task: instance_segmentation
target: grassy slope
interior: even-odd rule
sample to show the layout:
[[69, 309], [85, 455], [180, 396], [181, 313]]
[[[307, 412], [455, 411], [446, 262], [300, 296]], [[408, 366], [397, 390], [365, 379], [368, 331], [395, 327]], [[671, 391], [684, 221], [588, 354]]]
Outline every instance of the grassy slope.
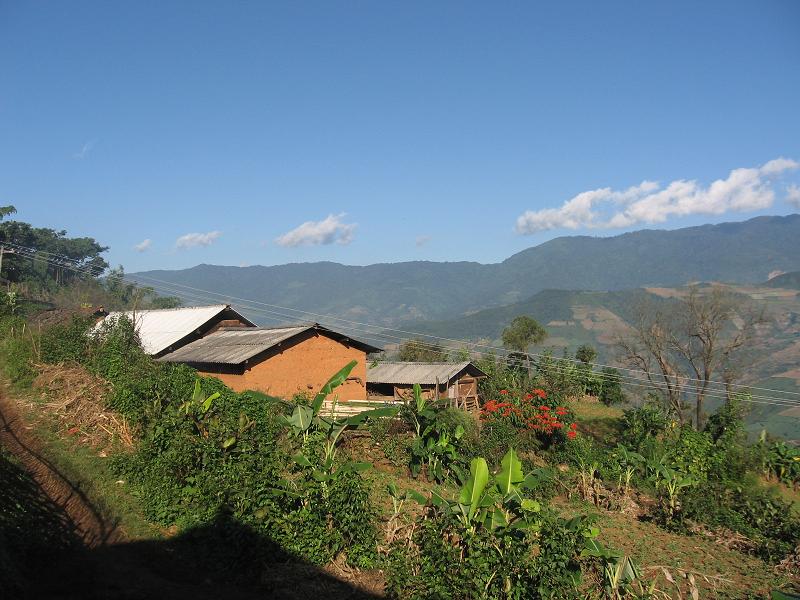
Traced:
[[[667, 532], [653, 523], [617, 512], [600, 509], [575, 497], [569, 498], [563, 495], [554, 499], [553, 506], [566, 517], [582, 514], [594, 515], [601, 530], [600, 538], [604, 543], [623, 551], [630, 556], [643, 568], [648, 580], [656, 578], [659, 590], [670, 590], [670, 585], [656, 567], [665, 566], [674, 577], [679, 577], [678, 570], [693, 571], [703, 598], [745, 598], [764, 597], [773, 589], [785, 587], [790, 581], [784, 576], [775, 574], [771, 566], [759, 559], [720, 546], [712, 540], [698, 536], [688, 536]], [[381, 528], [392, 514], [392, 503], [385, 491], [388, 483], [395, 483], [399, 489], [414, 489], [424, 493], [430, 489], [431, 483], [410, 478], [407, 469], [389, 466], [382, 458], [382, 451], [373, 445], [362, 443], [344, 449], [360, 460], [372, 460], [377, 467], [363, 474], [371, 484], [373, 499], [380, 510]], [[580, 401], [572, 405], [584, 433], [599, 439], [613, 439], [622, 411], [619, 407], [607, 407], [595, 401]], [[456, 487], [438, 488], [445, 495], [456, 497]], [[413, 502], [409, 502], [405, 510], [419, 510]], [[712, 583], [704, 581], [702, 575], [711, 577]], [[792, 495], [788, 490], [782, 490], [787, 494]]]
[[[62, 435], [61, 429], [53, 419], [38, 409], [41, 399], [33, 392], [25, 394], [18, 391], [14, 393], [26, 422], [32, 426], [41, 445], [38, 451], [49, 462], [68, 480], [77, 485], [95, 507], [110, 521], [116, 521], [125, 538], [131, 540], [147, 540], [162, 539], [164, 532], [159, 528], [149, 523], [140, 510], [137, 499], [128, 492], [124, 483], [115, 476], [110, 467], [108, 458], [100, 454], [94, 449]], [[6, 387], [6, 393], [10, 393]]]
[[[665, 532], [653, 524], [614, 512], [601, 510], [577, 500], [562, 497], [555, 500], [554, 506], [566, 516], [580, 512], [594, 514], [602, 531], [601, 540], [628, 553], [645, 569], [662, 565], [672, 570], [687, 569], [723, 578], [718, 591], [726, 597], [745, 597], [745, 590], [762, 594], [771, 588], [784, 585], [787, 581], [773, 573], [770, 567], [762, 561], [715, 545], [712, 541], [695, 536], [689, 537]], [[126, 492], [124, 484], [119, 484], [108, 466], [108, 459], [101, 457], [92, 449], [60, 436], [52, 422], [37, 411], [35, 399], [28, 398], [26, 416], [35, 427], [42, 444], [43, 454], [71, 480], [79, 483], [88, 497], [107, 514], [115, 516], [128, 537], [134, 539], [161, 539], [164, 533], [146, 521], [138, 509], [137, 500]], [[431, 488], [429, 483], [409, 478], [405, 469], [390, 466], [384, 461], [366, 474], [384, 524], [391, 514], [391, 502], [385, 492], [387, 483], [394, 482], [402, 489], [412, 488], [423, 492]], [[599, 438], [613, 436], [621, 410], [615, 407], [606, 407], [595, 402], [579, 402], [574, 405], [583, 431]], [[366, 450], [359, 444], [359, 459], [371, 459], [377, 463], [380, 450], [368, 443]], [[711, 588], [698, 576], [701, 588], [711, 592]], [[443, 492], [453, 494], [454, 488], [444, 488]], [[665, 590], [666, 583], [662, 580], [658, 586]]]

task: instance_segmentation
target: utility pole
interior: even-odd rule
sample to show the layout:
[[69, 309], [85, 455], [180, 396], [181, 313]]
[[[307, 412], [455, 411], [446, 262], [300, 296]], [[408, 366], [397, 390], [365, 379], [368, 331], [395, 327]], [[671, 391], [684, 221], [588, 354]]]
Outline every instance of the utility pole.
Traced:
[[2, 272], [3, 256], [6, 254], [15, 254], [15, 250], [11, 249], [6, 250], [4, 246], [5, 245], [0, 245], [0, 277], [2, 276]]

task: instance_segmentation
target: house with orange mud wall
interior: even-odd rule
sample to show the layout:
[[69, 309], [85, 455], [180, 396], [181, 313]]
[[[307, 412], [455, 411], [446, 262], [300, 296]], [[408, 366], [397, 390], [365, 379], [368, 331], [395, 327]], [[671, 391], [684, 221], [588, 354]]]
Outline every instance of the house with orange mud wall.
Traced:
[[353, 360], [357, 363], [347, 379], [335, 392], [339, 401], [365, 401], [367, 397], [366, 385], [367, 375], [367, 355], [381, 349], [315, 323], [267, 328], [223, 328], [159, 358], [161, 362], [183, 363], [193, 367], [202, 374], [216, 377], [235, 391], [256, 390], [275, 397], [290, 399], [298, 394], [312, 395], [318, 392], [329, 378]]

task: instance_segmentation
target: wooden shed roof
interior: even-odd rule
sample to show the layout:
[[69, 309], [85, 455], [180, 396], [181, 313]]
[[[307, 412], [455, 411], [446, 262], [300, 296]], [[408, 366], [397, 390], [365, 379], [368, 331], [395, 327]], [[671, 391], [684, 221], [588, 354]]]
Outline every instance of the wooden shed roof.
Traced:
[[412, 385], [416, 383], [422, 385], [433, 385], [437, 383], [446, 383], [459, 378], [466, 374], [475, 377], [486, 377], [486, 373], [469, 361], [457, 363], [438, 362], [432, 363], [406, 362], [380, 362], [374, 365], [368, 365], [367, 374], [367, 383], [383, 384]]
[[216, 332], [182, 347], [160, 358], [161, 362], [171, 362], [205, 364], [218, 364], [239, 365], [283, 343], [288, 342], [309, 331], [314, 331], [348, 345], [362, 350], [368, 353], [377, 352], [381, 350], [369, 344], [353, 339], [346, 335], [329, 329], [317, 323], [310, 323], [269, 328], [222, 328]]

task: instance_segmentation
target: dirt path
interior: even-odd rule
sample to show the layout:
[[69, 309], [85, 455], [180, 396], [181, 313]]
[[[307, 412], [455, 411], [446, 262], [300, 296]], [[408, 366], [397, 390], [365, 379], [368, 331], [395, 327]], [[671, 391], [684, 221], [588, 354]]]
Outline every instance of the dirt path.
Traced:
[[191, 562], [172, 555], [173, 550], [166, 541], [127, 541], [117, 522], [103, 515], [75, 482], [70, 481], [43, 455], [42, 446], [31, 424], [27, 423], [15, 401], [0, 389], [0, 445], [13, 454], [36, 481], [44, 498], [62, 511], [65, 523], [83, 543], [83, 548], [57, 553], [45, 564], [31, 565], [30, 588], [23, 597], [40, 600], [105, 599], [141, 600], [164, 598], [180, 600], [279, 598], [294, 599], [322, 597], [336, 599], [366, 599], [378, 597], [350, 585], [311, 565], [293, 563], [268, 566], [263, 578], [270, 583], [256, 589], [214, 582], [192, 567]]
[[124, 539], [115, 522], [110, 522], [97, 510], [79, 487], [70, 481], [49, 461], [42, 455], [40, 443], [33, 433], [33, 428], [24, 421], [15, 402], [0, 391], [0, 444], [13, 454], [33, 477], [49, 500], [61, 509], [78, 537], [90, 548], [121, 541]]

